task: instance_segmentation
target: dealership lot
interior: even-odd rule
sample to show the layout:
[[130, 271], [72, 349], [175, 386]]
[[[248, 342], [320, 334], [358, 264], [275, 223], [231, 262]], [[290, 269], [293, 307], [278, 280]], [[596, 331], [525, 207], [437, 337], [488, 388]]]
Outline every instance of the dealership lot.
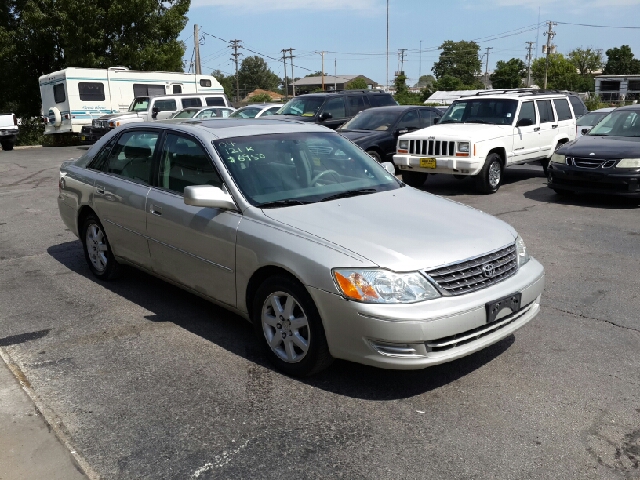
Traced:
[[547, 186], [540, 166], [515, 167], [505, 171], [505, 183], [496, 195], [476, 196], [471, 179], [459, 181], [447, 176], [430, 176], [423, 189], [493, 214], [513, 225], [526, 241], [531, 253], [546, 267], [547, 281], [540, 314], [529, 325], [495, 346], [452, 363], [416, 372], [384, 371], [340, 361], [317, 376], [301, 381], [276, 373], [263, 356], [248, 324], [231, 313], [132, 268], [117, 282], [100, 283], [91, 276], [78, 241], [61, 223], [56, 202], [58, 169], [61, 162], [84, 152], [73, 147], [26, 149], [0, 154], [0, 347], [26, 380], [48, 419], [97, 477], [119, 478], [640, 478], [640, 355], [640, 231], [638, 202], [590, 197], [560, 200]]

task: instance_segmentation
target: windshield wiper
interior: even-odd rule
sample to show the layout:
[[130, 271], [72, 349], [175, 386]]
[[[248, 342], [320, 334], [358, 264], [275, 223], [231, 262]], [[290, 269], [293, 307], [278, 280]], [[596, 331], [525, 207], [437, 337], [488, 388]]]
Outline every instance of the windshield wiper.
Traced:
[[438, 125], [442, 124], [451, 123], [460, 123], [454, 120], [445, 120], [443, 121], [438, 122]]
[[470, 123], [487, 124], [489, 124], [490, 123], [482, 120], [468, 120], [465, 122]]
[[258, 205], [258, 208], [276, 208], [289, 206], [300, 205], [304, 205], [312, 202], [307, 202], [299, 200], [291, 199], [285, 199], [283, 200], [279, 200], [265, 203]]
[[356, 196], [370, 194], [378, 192], [378, 190], [374, 188], [363, 188], [359, 189], [349, 190], [324, 197], [319, 201], [323, 202], [328, 201], [336, 199], [354, 197]]

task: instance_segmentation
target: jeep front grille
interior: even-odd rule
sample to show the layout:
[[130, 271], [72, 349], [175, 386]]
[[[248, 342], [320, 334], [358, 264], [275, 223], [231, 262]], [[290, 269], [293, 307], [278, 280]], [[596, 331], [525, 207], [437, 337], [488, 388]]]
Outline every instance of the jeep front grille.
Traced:
[[409, 154], [429, 156], [455, 156], [455, 141], [435, 140], [410, 140], [409, 145]]
[[514, 244], [494, 252], [461, 262], [425, 272], [444, 291], [451, 295], [461, 295], [485, 288], [505, 280], [517, 272], [517, 259], [516, 248]]

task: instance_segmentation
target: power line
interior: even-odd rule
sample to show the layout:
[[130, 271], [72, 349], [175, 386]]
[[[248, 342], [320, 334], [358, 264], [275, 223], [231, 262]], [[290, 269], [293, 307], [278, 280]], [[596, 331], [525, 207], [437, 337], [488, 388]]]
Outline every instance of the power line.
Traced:
[[556, 21], [553, 23], [557, 24], [568, 25], [588, 27], [595, 28], [603, 28], [624, 29], [640, 29], [640, 26], [617, 26], [599, 25], [589, 24], [575, 23]]

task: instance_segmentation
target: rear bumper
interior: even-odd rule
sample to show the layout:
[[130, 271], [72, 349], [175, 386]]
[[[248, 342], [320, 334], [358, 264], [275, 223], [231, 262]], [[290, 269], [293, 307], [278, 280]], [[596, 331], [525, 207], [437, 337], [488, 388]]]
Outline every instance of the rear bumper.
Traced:
[[556, 190], [580, 193], [592, 193], [632, 197], [640, 197], [640, 169], [622, 173], [614, 168], [610, 169], [585, 169], [563, 164], [550, 164], [548, 171], [548, 187]]
[[[393, 162], [400, 170], [415, 171], [427, 173], [437, 173], [469, 175], [475, 175], [482, 169], [485, 159], [469, 157], [442, 157], [424, 156], [397, 154], [393, 156]], [[420, 158], [425, 158], [427, 157], [436, 159], [436, 169], [420, 167]]]

